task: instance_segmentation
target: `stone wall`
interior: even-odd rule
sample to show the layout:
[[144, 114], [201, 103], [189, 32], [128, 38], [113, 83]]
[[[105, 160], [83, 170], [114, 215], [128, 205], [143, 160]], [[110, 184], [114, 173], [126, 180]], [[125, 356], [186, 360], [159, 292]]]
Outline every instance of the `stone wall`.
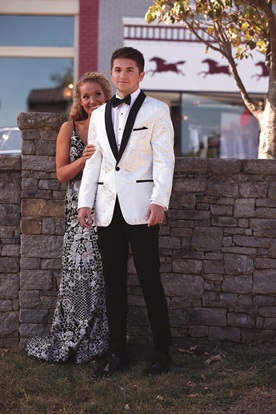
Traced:
[[48, 331], [56, 301], [57, 289], [60, 276], [61, 258], [61, 252], [64, 229], [64, 207], [65, 185], [61, 185], [56, 179], [55, 168], [55, 148], [57, 133], [63, 120], [59, 114], [35, 113], [21, 113], [18, 117], [18, 126], [24, 132], [22, 166], [21, 215], [21, 246], [20, 289], [19, 298], [20, 310], [19, 314], [20, 328], [20, 347], [24, 346], [27, 338], [36, 335], [45, 335]]
[[[276, 160], [228, 160], [193, 158], [178, 158], [176, 164], [172, 197], [166, 221], [161, 227], [160, 244], [162, 277], [167, 297], [172, 331], [174, 339], [203, 338], [218, 341], [226, 340], [236, 342], [264, 341], [275, 339], [276, 321], [276, 187], [275, 178]], [[43, 113], [20, 113], [18, 119], [18, 124], [24, 135], [22, 157], [0, 157], [0, 254], [0, 347], [23, 347], [30, 336], [48, 334], [55, 305], [60, 274], [62, 241], [64, 229], [64, 220], [63, 216], [65, 187], [58, 182], [55, 175], [55, 141], [59, 127], [64, 120], [60, 115]], [[148, 326], [145, 305], [130, 256], [129, 269], [129, 329], [134, 342], [150, 341], [150, 331]]]
[[21, 192], [21, 157], [8, 157], [0, 156], [0, 348], [5, 347], [13, 347], [17, 345], [19, 340], [19, 282], [20, 260], [20, 206], [21, 200], [20, 196]]

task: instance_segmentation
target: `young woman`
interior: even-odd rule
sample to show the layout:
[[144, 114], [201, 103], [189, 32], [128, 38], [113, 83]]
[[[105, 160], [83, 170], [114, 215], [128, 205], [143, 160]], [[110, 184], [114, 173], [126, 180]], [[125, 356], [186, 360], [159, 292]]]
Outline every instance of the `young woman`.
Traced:
[[86, 362], [95, 357], [104, 353], [108, 347], [108, 325], [106, 316], [104, 286], [101, 260], [97, 244], [97, 237], [96, 228], [85, 229], [79, 224], [77, 208], [78, 202], [78, 195], [82, 173], [86, 160], [92, 156], [95, 150], [94, 145], [87, 145], [88, 127], [92, 112], [112, 97], [109, 81], [101, 74], [96, 72], [88, 72], [75, 84], [73, 102], [69, 114], [68, 120], [61, 127], [57, 138], [56, 149], [56, 169], [57, 177], [60, 182], [68, 182], [68, 187], [65, 202], [65, 230], [62, 263], [62, 272], [57, 303], [49, 336], [45, 338], [34, 337], [26, 345], [26, 354], [51, 362], [65, 362], [69, 360], [78, 363]]

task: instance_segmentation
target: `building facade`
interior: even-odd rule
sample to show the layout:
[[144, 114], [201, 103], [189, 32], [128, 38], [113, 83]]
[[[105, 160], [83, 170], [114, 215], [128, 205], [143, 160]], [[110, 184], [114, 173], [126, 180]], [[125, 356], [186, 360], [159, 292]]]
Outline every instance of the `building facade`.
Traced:
[[[258, 138], [259, 131], [257, 122], [244, 107], [237, 87], [229, 71], [227, 63], [217, 52], [211, 51], [205, 55], [205, 46], [199, 43], [195, 37], [180, 25], [147, 25], [144, 16], [151, 3], [147, 0], [23, 0], [12, 0], [8, 2], [0, 0], [0, 128], [16, 124], [17, 113], [24, 111], [58, 111], [56, 104], [58, 100], [59, 112], [64, 112], [72, 97], [72, 82], [78, 79], [84, 72], [97, 70], [109, 77], [111, 55], [114, 50], [124, 45], [136, 47], [144, 53], [146, 65], [146, 75], [141, 86], [146, 93], [164, 101], [170, 106], [175, 132], [175, 151], [177, 156], [251, 159], [257, 158]], [[267, 90], [268, 74], [263, 64], [263, 57], [256, 52], [252, 58], [239, 62], [239, 71], [247, 89], [256, 100], [263, 100]]]

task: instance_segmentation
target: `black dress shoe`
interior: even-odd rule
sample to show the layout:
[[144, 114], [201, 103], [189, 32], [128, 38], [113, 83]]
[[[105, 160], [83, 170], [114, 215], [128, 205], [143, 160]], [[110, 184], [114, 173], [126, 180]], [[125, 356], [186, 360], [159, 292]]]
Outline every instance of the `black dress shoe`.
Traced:
[[117, 372], [125, 370], [129, 368], [129, 361], [127, 355], [123, 357], [119, 357], [119, 356], [113, 353], [109, 357], [106, 363], [98, 368], [92, 375], [93, 379], [98, 379], [111, 376], [114, 372]]
[[162, 375], [160, 374], [167, 373], [170, 369], [171, 357], [169, 353], [161, 352], [157, 352], [152, 363], [151, 364], [147, 370], [146, 368], [146, 375], [151, 376]]

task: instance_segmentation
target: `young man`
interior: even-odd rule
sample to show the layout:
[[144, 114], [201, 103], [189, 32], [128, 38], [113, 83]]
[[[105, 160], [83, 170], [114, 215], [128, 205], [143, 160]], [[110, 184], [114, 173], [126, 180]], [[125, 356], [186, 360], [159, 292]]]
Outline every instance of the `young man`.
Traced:
[[126, 349], [127, 325], [127, 267], [129, 244], [132, 250], [134, 262], [147, 307], [156, 352], [153, 360], [147, 371], [150, 376], [169, 371], [171, 358], [169, 352], [171, 337], [166, 300], [159, 272], [160, 265], [158, 244], [159, 226], [163, 219], [164, 211], [168, 209], [172, 186], [174, 166], [173, 129], [168, 106], [164, 103], [145, 95], [138, 87], [144, 76], [144, 58], [141, 52], [131, 47], [123, 47], [114, 52], [111, 59], [111, 78], [116, 90], [116, 95], [109, 102], [92, 113], [87, 142], [96, 144], [96, 152], [86, 163], [79, 193], [79, 221], [83, 227], [90, 228], [92, 223], [91, 207], [95, 206], [95, 223], [98, 228], [98, 243], [101, 254], [104, 272], [109, 330], [109, 357], [107, 362], [96, 370], [93, 377], [98, 378], [111, 375], [115, 372], [130, 367]]

